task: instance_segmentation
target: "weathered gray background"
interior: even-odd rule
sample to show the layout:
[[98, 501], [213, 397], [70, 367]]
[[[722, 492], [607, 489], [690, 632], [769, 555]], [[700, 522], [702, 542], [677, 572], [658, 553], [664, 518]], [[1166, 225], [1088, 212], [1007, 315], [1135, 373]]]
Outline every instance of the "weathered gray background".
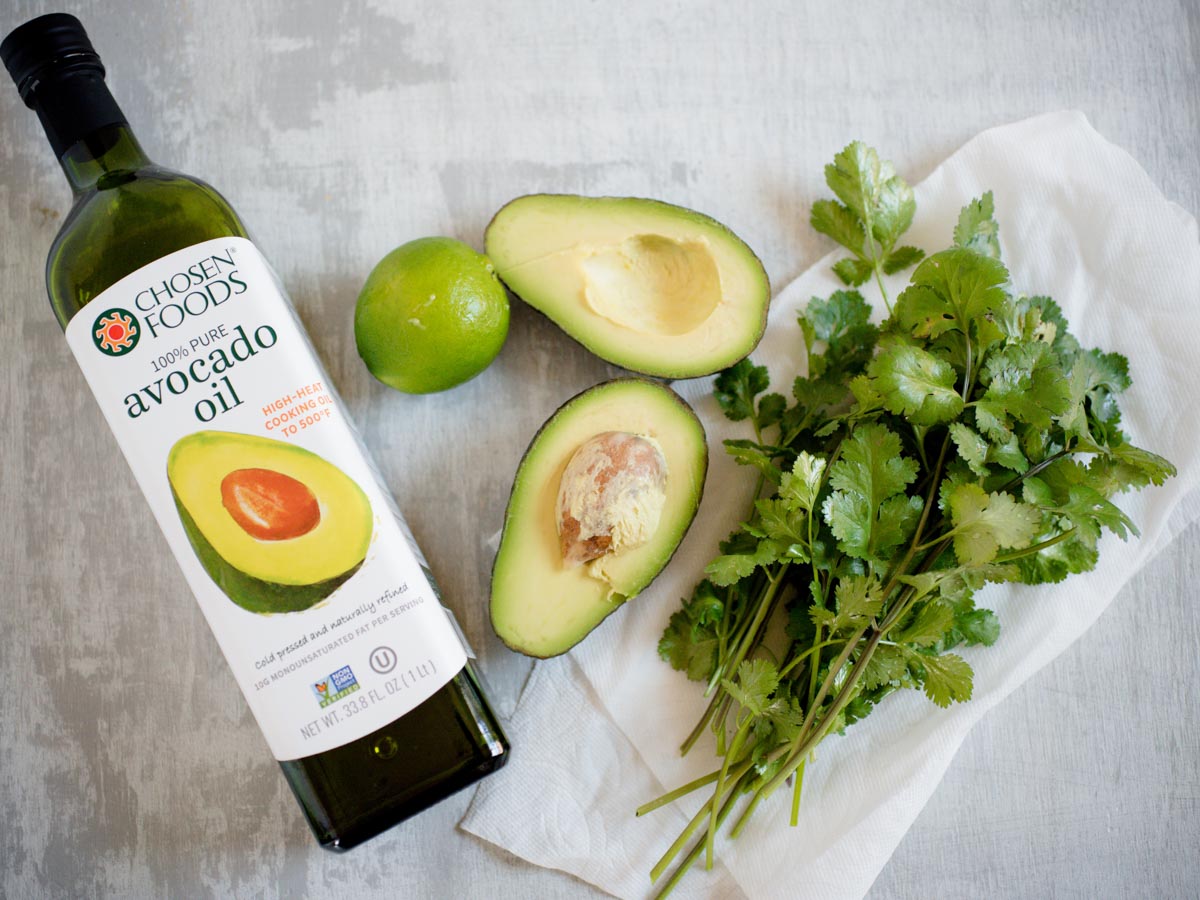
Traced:
[[[1194, 214], [1200, 207], [1200, 2], [1091, 2], [621, 3], [538, 0], [505, 3], [137, 0], [65, 3], [84, 20], [109, 69], [110, 82], [152, 158], [213, 181], [238, 207], [281, 274], [476, 648], [501, 710], [512, 709], [528, 665], [491, 637], [487, 624], [488, 536], [499, 526], [512, 472], [532, 432], [562, 400], [614, 372], [517, 303], [510, 338], [496, 364], [478, 380], [447, 394], [416, 399], [373, 383], [354, 354], [350, 310], [367, 271], [393, 245], [427, 234], [453, 234], [478, 246], [489, 215], [514, 195], [539, 190], [648, 195], [697, 207], [728, 223], [759, 251], [776, 286], [784, 284], [829, 248], [806, 227], [808, 204], [822, 193], [821, 164], [854, 136], [876, 143], [913, 182], [979, 129], [1059, 107], [1082, 108], [1101, 132], [1137, 156], [1168, 195]], [[585, 897], [596, 893], [568, 876], [531, 867], [454, 830], [469, 796], [459, 796], [347, 857], [317, 850], [54, 324], [42, 291], [42, 261], [70, 198], [35, 120], [5, 85], [0, 105], [0, 569], [7, 583], [0, 615], [0, 896], [126, 896]], [[940, 789], [877, 882], [873, 896], [1200, 896], [1200, 630], [1194, 613], [1200, 532], [1192, 530], [1138, 579], [1093, 630], [974, 730]], [[2, 32], [56, 4], [5, 0], [0, 16]]]

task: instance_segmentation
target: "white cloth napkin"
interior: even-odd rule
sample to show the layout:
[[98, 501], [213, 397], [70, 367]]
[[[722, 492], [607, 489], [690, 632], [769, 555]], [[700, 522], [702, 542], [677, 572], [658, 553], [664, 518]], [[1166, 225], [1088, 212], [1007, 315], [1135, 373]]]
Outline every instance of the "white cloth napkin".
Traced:
[[[1104, 537], [1099, 568], [1055, 586], [992, 585], [979, 601], [998, 612], [1003, 628], [996, 646], [963, 651], [975, 670], [974, 699], [941, 711], [914, 690], [893, 695], [865, 720], [821, 744], [817, 763], [807, 768], [799, 827], [787, 828], [788, 797], [764, 802], [737, 841], [718, 840], [719, 868], [688, 873], [677, 896], [727, 896], [739, 889], [752, 898], [860, 898], [869, 887], [934, 790], [968, 731], [983, 714], [1071, 644], [1092, 624], [1128, 580], [1200, 513], [1200, 368], [1195, 347], [1200, 328], [1200, 243], [1194, 218], [1165, 199], [1135, 160], [1097, 134], [1079, 112], [1049, 114], [984, 132], [965, 145], [916, 188], [917, 216], [906, 241], [932, 252], [947, 247], [961, 205], [993, 189], [1004, 257], [1017, 290], [1055, 297], [1082, 343], [1129, 356], [1134, 386], [1123, 398], [1124, 421], [1135, 442], [1172, 459], [1180, 473], [1165, 486], [1123, 496], [1117, 501], [1142, 528], [1140, 541]], [[687, 821], [683, 808], [667, 808], [637, 820], [635, 807], [715, 767], [710, 737], [681, 759], [677, 748], [703, 710], [701, 689], [659, 660], [655, 648], [665, 623], [746, 508], [754, 476], [723, 453], [722, 439], [747, 436], [742, 425], [725, 419], [711, 397], [711, 378], [675, 384], [706, 424], [711, 465], [699, 515], [674, 560], [654, 584], [566, 657], [537, 665], [510, 727], [515, 746], [509, 770], [484, 782], [460, 827], [539, 865], [565, 870], [621, 898], [651, 894], [648, 871]], [[829, 268], [835, 252], [793, 282], [774, 300], [767, 335], [752, 357], [770, 368], [775, 389], [785, 391], [805, 361], [795, 314], [813, 296], [825, 296], [839, 287]], [[682, 805], [689, 816], [706, 797], [702, 790]], [[888, 284], [893, 298], [907, 276]]]

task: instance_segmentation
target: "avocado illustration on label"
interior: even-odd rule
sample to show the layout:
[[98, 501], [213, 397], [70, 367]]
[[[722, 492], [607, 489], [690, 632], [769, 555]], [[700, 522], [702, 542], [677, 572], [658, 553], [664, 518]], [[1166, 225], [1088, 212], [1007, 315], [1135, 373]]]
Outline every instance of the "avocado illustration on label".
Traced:
[[180, 519], [194, 551], [210, 577], [234, 603], [251, 612], [263, 614], [303, 611], [324, 599], [355, 574], [364, 561], [373, 531], [373, 516], [369, 500], [361, 488], [336, 466], [306, 449], [268, 438], [232, 432], [206, 431], [189, 434], [175, 444], [168, 455], [167, 474]]

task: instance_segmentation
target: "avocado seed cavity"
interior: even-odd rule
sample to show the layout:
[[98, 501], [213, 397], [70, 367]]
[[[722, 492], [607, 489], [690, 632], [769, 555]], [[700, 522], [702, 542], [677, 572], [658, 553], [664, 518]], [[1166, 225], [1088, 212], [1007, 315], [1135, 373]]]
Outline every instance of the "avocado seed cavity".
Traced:
[[594, 312], [616, 324], [642, 334], [671, 336], [689, 333], [702, 325], [722, 302], [721, 276], [711, 249], [705, 240], [679, 240], [655, 234], [638, 234], [616, 244], [597, 249], [581, 260], [585, 286], [584, 299]]
[[312, 492], [304, 483], [283, 473], [264, 468], [246, 468], [230, 472], [221, 482], [222, 504], [239, 526], [250, 536], [262, 541], [277, 541], [299, 537], [313, 530], [319, 522], [321, 515], [318, 501]]
[[666, 501], [667, 463], [660, 447], [652, 438], [621, 432], [610, 431], [595, 435], [580, 446], [569, 460], [561, 478], [556, 505], [556, 523], [562, 558], [567, 566], [577, 566], [610, 553], [616, 553], [645, 543], [656, 531]]

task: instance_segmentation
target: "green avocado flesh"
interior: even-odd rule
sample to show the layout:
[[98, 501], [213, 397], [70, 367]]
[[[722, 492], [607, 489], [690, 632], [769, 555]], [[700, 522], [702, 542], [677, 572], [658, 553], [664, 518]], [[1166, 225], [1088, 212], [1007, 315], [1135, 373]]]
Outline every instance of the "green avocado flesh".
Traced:
[[369, 500], [359, 486], [338, 468], [309, 450], [267, 438], [231, 432], [207, 431], [187, 435], [174, 445], [168, 456], [168, 477], [179, 515], [193, 549], [210, 577], [234, 603], [253, 613], [278, 613], [302, 611], [325, 599], [362, 566], [372, 536], [374, 520]]
[[[599, 384], [568, 401], [543, 425], [523, 457], [514, 480], [492, 576], [491, 619], [496, 633], [510, 647], [529, 656], [548, 657], [566, 652], [627, 600], [641, 592], [666, 566], [691, 524], [700, 501], [707, 468], [707, 444], [703, 427], [689, 406], [667, 386], [639, 379], [623, 379]], [[644, 543], [610, 552], [580, 566], [563, 561], [558, 535], [557, 500], [564, 471], [577, 449], [591, 438], [607, 432], [622, 432], [650, 439], [657, 445], [666, 464], [665, 500], [657, 526]]]
[[741, 239], [720, 223], [695, 211], [649, 199], [537, 194], [514, 199], [497, 213], [485, 232], [486, 251], [499, 276], [512, 291], [601, 358], [636, 372], [667, 378], [697, 377], [726, 368], [750, 353], [763, 335], [770, 296], [769, 283], [761, 262]]

